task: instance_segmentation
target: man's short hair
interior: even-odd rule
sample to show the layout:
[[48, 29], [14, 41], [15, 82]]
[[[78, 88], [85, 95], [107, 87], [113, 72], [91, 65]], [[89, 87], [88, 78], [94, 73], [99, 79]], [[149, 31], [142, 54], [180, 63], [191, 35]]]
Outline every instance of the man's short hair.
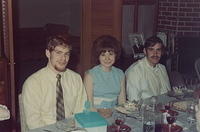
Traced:
[[162, 45], [162, 50], [164, 50], [164, 46], [163, 42], [160, 38], [156, 36], [153, 36], [149, 38], [145, 41], [144, 46], [145, 50], [146, 49], [150, 47], [152, 47], [158, 43]]
[[64, 38], [63, 36], [59, 35], [54, 35], [56, 36], [51, 36], [47, 38], [47, 42], [46, 49], [50, 51], [50, 52], [54, 50], [56, 46], [63, 45], [61, 46], [68, 47], [71, 51], [72, 47], [70, 43], [68, 38]]

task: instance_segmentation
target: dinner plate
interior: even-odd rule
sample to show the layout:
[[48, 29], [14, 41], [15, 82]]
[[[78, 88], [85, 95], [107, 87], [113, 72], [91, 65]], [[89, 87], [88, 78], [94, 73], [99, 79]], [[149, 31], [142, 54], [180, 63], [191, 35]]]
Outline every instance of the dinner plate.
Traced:
[[[176, 125], [172, 125], [171, 128], [171, 132], [182, 132], [183, 128], [181, 126], [174, 124]], [[163, 124], [162, 127], [162, 132], [169, 132], [169, 128], [170, 128], [168, 124]]]
[[131, 130], [131, 128], [127, 125], [123, 124], [122, 126], [121, 124], [119, 128], [118, 127], [118, 126], [114, 124], [112, 125], [107, 127], [107, 132], [115, 132], [119, 129], [119, 131], [122, 132], [130, 132]]
[[183, 93], [185, 92], [181, 93], [177, 93], [173, 91], [170, 91], [166, 94], [170, 97], [181, 98], [183, 98], [185, 94]]
[[177, 116], [179, 113], [176, 111], [170, 109], [170, 110], [161, 109], [160, 111], [163, 113], [164, 113], [168, 111], [169, 114], [172, 115]]
[[119, 112], [126, 114], [130, 114], [134, 111], [131, 111], [122, 106], [117, 106], [119, 107], [115, 107], [115, 111], [116, 110]]
[[138, 110], [132, 111], [130, 111], [123, 107], [120, 106], [115, 108], [116, 110], [117, 111], [123, 114], [124, 114], [128, 117], [136, 119], [141, 121], [142, 120], [142, 116], [140, 114]]
[[176, 110], [185, 112], [187, 109], [188, 104], [194, 101], [190, 100], [184, 100], [182, 101], [176, 101], [172, 103], [172, 108]]

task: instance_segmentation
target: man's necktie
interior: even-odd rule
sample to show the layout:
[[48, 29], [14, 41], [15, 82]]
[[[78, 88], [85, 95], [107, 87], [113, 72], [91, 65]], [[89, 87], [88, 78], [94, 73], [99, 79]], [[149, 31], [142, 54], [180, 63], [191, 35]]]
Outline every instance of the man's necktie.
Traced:
[[57, 121], [61, 120], [65, 118], [64, 103], [63, 96], [63, 92], [61, 84], [61, 76], [62, 75], [58, 74], [57, 74], [56, 78], [57, 76], [56, 93], [57, 93], [56, 100], [57, 101], [56, 104], [56, 112], [57, 116], [56, 117]]

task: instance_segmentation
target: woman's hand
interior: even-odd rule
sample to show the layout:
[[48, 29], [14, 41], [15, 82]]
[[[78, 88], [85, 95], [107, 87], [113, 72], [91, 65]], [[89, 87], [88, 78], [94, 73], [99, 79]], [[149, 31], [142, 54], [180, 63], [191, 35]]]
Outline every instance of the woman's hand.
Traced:
[[89, 109], [91, 110], [89, 111], [96, 112], [97, 112], [97, 109], [93, 107]]
[[96, 112], [99, 112], [104, 118], [108, 118], [112, 116], [112, 109], [101, 108], [96, 110], [98, 111]]

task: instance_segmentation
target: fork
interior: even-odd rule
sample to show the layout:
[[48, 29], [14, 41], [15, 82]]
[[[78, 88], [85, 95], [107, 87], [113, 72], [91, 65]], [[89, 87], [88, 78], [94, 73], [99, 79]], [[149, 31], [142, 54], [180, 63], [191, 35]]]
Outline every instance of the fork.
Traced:
[[43, 129], [43, 131], [50, 132], [54, 132], [52, 131], [47, 129]]

